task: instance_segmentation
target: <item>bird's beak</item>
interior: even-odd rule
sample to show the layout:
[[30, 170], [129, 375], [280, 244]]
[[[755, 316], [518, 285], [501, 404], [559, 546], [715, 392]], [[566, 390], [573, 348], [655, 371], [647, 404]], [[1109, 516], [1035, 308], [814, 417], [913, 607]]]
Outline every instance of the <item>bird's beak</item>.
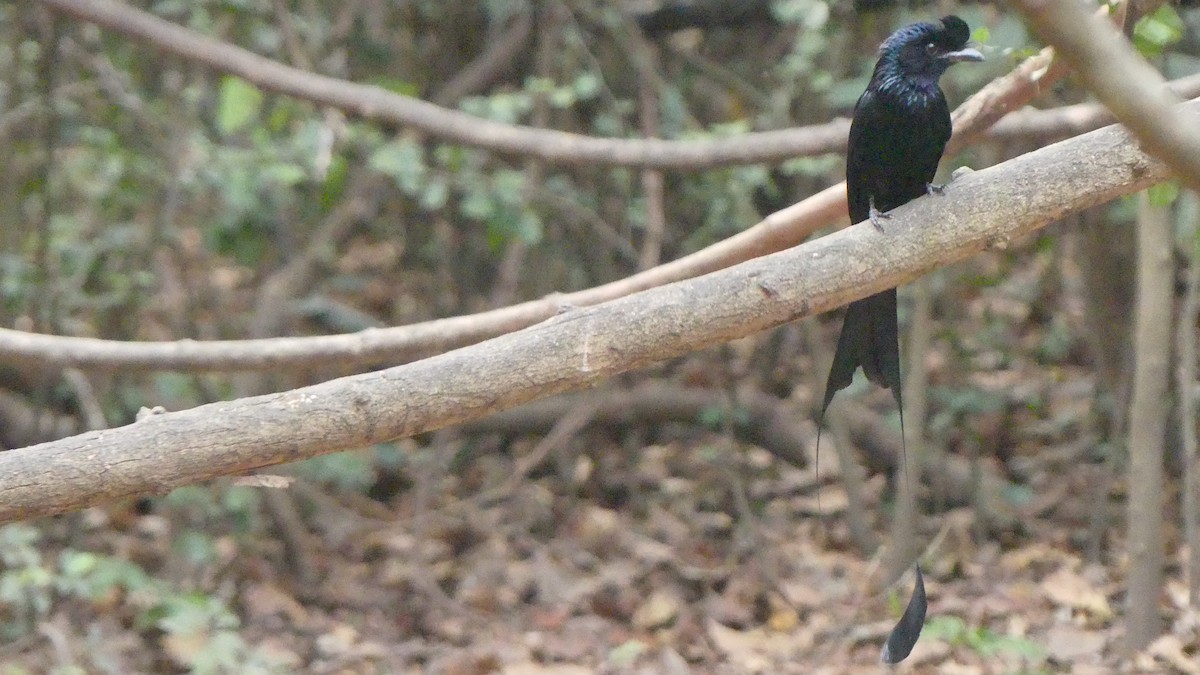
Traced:
[[966, 61], [973, 61], [977, 62], [985, 60], [981, 52], [973, 48], [965, 48], [958, 51], [949, 52], [943, 55], [942, 59], [951, 63]]

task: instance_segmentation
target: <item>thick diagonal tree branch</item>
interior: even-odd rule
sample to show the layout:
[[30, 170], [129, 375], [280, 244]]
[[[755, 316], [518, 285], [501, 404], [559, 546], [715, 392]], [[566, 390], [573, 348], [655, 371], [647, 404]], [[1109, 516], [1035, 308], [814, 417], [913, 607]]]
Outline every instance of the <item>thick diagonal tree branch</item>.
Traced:
[[[111, 499], [166, 492], [181, 485], [421, 433], [476, 418], [552, 394], [582, 388], [607, 377], [840, 306], [990, 247], [998, 247], [1064, 216], [1157, 183], [1170, 175], [1166, 166], [1142, 153], [1124, 129], [1109, 127], [955, 179], [944, 196], [922, 198], [896, 210], [885, 234], [864, 225], [701, 277], [656, 288], [589, 308], [575, 308], [529, 328], [410, 364], [281, 393], [211, 404], [148, 418], [125, 427], [93, 432], [0, 454], [0, 522], [64, 512]], [[1178, 111], [1188, 123], [1200, 122], [1200, 105], [1193, 103]]]
[[[446, 318], [413, 325], [369, 330], [354, 334], [219, 341], [130, 342], [78, 337], [42, 335], [0, 328], [0, 362], [21, 365], [36, 364], [100, 369], [147, 370], [243, 370], [337, 363], [344, 365], [405, 361], [469, 344], [546, 319], [562, 305], [586, 306], [719, 268], [796, 244], [811, 232], [845, 214], [845, 185], [840, 183], [770, 216], [758, 225], [699, 252], [622, 280], [585, 290], [472, 315]], [[1113, 118], [1101, 105], [1082, 104], [1054, 110], [1026, 110], [1002, 120], [994, 129], [995, 136], [1007, 140], [1029, 137], [1045, 140], [1092, 130]], [[1176, 92], [1186, 96], [1200, 95], [1200, 76], [1191, 76], [1174, 82]]]
[[[589, 305], [711, 271], [799, 243], [816, 230], [831, 224], [845, 214], [844, 185], [838, 184], [769, 217], [757, 225], [701, 251], [632, 276], [597, 287], [478, 314], [345, 335], [273, 338], [229, 341], [123, 342], [87, 338], [38, 335], [0, 329], [0, 362], [107, 369], [247, 370], [336, 363], [345, 366], [403, 362], [473, 343], [544, 320], [564, 305]], [[135, 9], [114, 3], [75, 3], [64, 0], [48, 0], [51, 6], [219, 68], [232, 68], [244, 62], [270, 64], [267, 73], [283, 73], [287, 81], [303, 81], [310, 75], [193, 33]], [[1062, 70], [1054, 66], [1049, 48], [1018, 65], [1011, 73], [993, 82], [968, 100], [955, 114], [955, 135], [950, 148], [959, 148], [985, 132], [987, 127], [1003, 114], [1025, 104], [1054, 83]], [[1077, 107], [1056, 111], [1022, 111], [1020, 125], [1002, 124], [993, 133], [999, 140], [1020, 136], [1027, 127], [1042, 141], [1095, 128], [1108, 121], [1101, 106]], [[1176, 90], [1187, 97], [1200, 93], [1200, 77], [1177, 81]], [[231, 50], [237, 58], [216, 58], [212, 55]], [[349, 84], [330, 79], [331, 87]], [[405, 97], [395, 97], [402, 108]]]

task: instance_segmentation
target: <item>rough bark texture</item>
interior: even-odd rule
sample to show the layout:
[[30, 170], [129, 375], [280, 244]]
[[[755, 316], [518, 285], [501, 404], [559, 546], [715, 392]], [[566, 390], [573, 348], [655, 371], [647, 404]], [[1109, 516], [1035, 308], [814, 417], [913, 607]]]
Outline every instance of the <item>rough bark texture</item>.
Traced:
[[[582, 388], [607, 377], [834, 308], [901, 283], [989, 247], [999, 247], [1069, 213], [1142, 189], [1169, 176], [1166, 167], [1141, 153], [1124, 129], [1110, 127], [1031, 153], [992, 168], [957, 178], [941, 197], [924, 197], [896, 210], [885, 234], [863, 224], [809, 243], [698, 278], [660, 287], [589, 308], [571, 308], [540, 324], [475, 345], [402, 366], [281, 393], [217, 403], [147, 418], [126, 427], [94, 432], [0, 454], [0, 522], [58, 513], [116, 498], [161, 493], [185, 484], [407, 436], [476, 418], [556, 393]], [[1179, 115], [1194, 121], [1199, 105], [1191, 104]]]

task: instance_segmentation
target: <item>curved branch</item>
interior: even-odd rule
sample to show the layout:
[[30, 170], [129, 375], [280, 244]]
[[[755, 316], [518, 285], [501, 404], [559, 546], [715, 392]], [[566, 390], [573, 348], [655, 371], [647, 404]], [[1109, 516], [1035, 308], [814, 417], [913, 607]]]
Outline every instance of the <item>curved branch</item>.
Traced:
[[[577, 292], [554, 296], [477, 314], [435, 320], [413, 325], [375, 329], [353, 334], [218, 341], [127, 342], [89, 338], [40, 335], [0, 328], [0, 363], [39, 364], [99, 369], [156, 370], [264, 370], [282, 367], [330, 365], [357, 366], [410, 361], [516, 330], [553, 316], [564, 306], [587, 306], [663, 284], [699, 275], [800, 243], [818, 229], [828, 226], [846, 214], [844, 184], [838, 184], [764, 219], [761, 223], [699, 252], [621, 280]], [[1021, 107], [1054, 83], [1061, 72], [1052, 64], [1052, 52], [1047, 48], [973, 96], [955, 112], [955, 135], [950, 147], [955, 150], [981, 137], [985, 127], [1005, 112]], [[43, 0], [66, 11], [81, 5], [85, 11], [77, 15], [138, 37], [143, 34], [128, 26], [147, 24], [144, 29], [167, 43], [154, 42], [165, 48], [175, 47], [169, 41], [176, 32], [183, 33], [180, 44], [201, 52], [235, 50], [256, 62], [265, 62], [278, 71], [317, 78], [207, 38], [203, 38], [140, 11], [107, 2], [80, 3], [69, 0]], [[1001, 120], [986, 136], [1005, 142], [1029, 137], [1045, 141], [1094, 129], [1112, 120], [1102, 105], [1086, 104], [1051, 110], [1021, 110]], [[1177, 94], [1190, 97], [1200, 95], [1199, 74], [1171, 83]], [[377, 90], [382, 95], [410, 102], [404, 97]], [[709, 142], [655, 141], [661, 143], [705, 144]], [[348, 83], [320, 77], [334, 86]], [[598, 143], [613, 142], [605, 139], [589, 139]], [[538, 135], [545, 130], [528, 129]], [[98, 13], [104, 20], [92, 19]]]
[[268, 370], [283, 367], [316, 367], [326, 365], [359, 366], [412, 361], [515, 331], [545, 320], [569, 308], [593, 305], [654, 287], [721, 269], [738, 262], [778, 251], [801, 242], [815, 230], [828, 225], [846, 214], [844, 183], [840, 183], [768, 217], [758, 225], [696, 253], [616, 281], [568, 294], [558, 294], [480, 313], [440, 319], [404, 326], [368, 329], [358, 332], [338, 335], [203, 341], [190, 340], [137, 342], [50, 335], [0, 328], [0, 362], [28, 367], [32, 363], [100, 370]]
[[[776, 162], [796, 157], [844, 151], [850, 121], [844, 119], [798, 128], [750, 133], [731, 138], [696, 141], [598, 138], [564, 132], [498, 123], [402, 95], [293, 68], [167, 22], [141, 10], [107, 0], [41, 0], [49, 8], [147, 42], [163, 50], [240, 77], [260, 87], [340, 109], [369, 120], [412, 127], [447, 141], [504, 152], [535, 156], [548, 161], [569, 164], [589, 163], [665, 169], [694, 170], [730, 165]], [[947, 154], [952, 154], [1009, 111], [1021, 107], [1062, 75], [1048, 49], [1020, 65], [996, 87], [988, 87], [988, 97], [974, 97], [955, 114], [955, 126], [958, 133]], [[1067, 123], [1070, 119], [1047, 115], [1031, 127], [1039, 138], [1093, 129], [1108, 121], [1102, 118], [1086, 128]], [[1022, 135], [1022, 125], [1008, 123], [984, 137], [1004, 139]], [[1098, 108], [1079, 109], [1076, 114], [1097, 115]], [[1198, 94], [1191, 88], [1179, 94], [1189, 98]], [[1088, 17], [1094, 22], [1105, 23], [1100, 17]]]
[[794, 157], [843, 151], [850, 122], [844, 119], [802, 128], [761, 132], [705, 141], [675, 141], [648, 139], [610, 139], [495, 122], [375, 87], [354, 83], [293, 68], [241, 48], [202, 35], [135, 8], [107, 0], [41, 0], [49, 8], [152, 44], [159, 49], [234, 75], [265, 89], [341, 109], [364, 119], [413, 127], [444, 140], [499, 152], [533, 156], [560, 164], [596, 164], [691, 170], [731, 165], [782, 161]]
[[[441, 319], [412, 325], [370, 330], [353, 334], [222, 341], [125, 342], [90, 338], [40, 335], [0, 328], [0, 363], [40, 364], [98, 369], [263, 370], [284, 366], [361, 365], [407, 361], [467, 345], [547, 319], [566, 306], [587, 306], [712, 271], [800, 243], [817, 230], [846, 215], [844, 183], [840, 183], [769, 216], [759, 224], [700, 251], [621, 280], [588, 289], [472, 315]], [[1026, 103], [1051, 83], [1047, 51], [1020, 65], [1012, 74], [991, 83], [961, 106], [972, 113], [957, 113], [955, 144], [962, 145], [972, 139], [963, 129], [980, 130], [971, 120], [993, 113], [978, 100], [988, 100], [1007, 109]], [[1071, 132], [1099, 127], [1107, 117], [1102, 106], [1066, 108], [1061, 115], [1053, 111], [1022, 111], [1022, 123], [1037, 129], [1042, 137], [1059, 132]], [[1200, 95], [1200, 75], [1178, 81], [1179, 91]], [[1019, 130], [1008, 125], [1000, 138], [1009, 138]]]
[[592, 413], [588, 425], [623, 428], [631, 425], [658, 426], [674, 421], [697, 424], [707, 409], [724, 410], [731, 408], [746, 412], [745, 417], [735, 415], [730, 425], [733, 434], [744, 441], [760, 446], [778, 458], [800, 468], [808, 464], [803, 449], [808, 438], [805, 427], [799, 423], [805, 417], [796, 415], [794, 409], [784, 401], [760, 392], [738, 392], [732, 401], [722, 390], [681, 386], [648, 380], [633, 387], [583, 392], [543, 400], [469, 422], [459, 429], [466, 434], [500, 433], [504, 434], [545, 433], [574, 408], [585, 405]]
[[1146, 147], [1149, 152], [1162, 159], [1194, 190], [1200, 190], [1200, 134], [1190, 125], [1180, 124], [1175, 107], [1181, 100], [1170, 91], [1161, 75], [1135, 51], [1130, 43], [1112, 23], [1086, 10], [1080, 3], [1039, 0], [1020, 0], [1016, 5], [1039, 38], [1059, 49], [1062, 57], [1083, 82]]
[[[535, 156], [545, 160], [567, 164], [604, 164], [680, 170], [697, 170], [729, 165], [777, 162], [795, 157], [844, 151], [850, 121], [844, 119], [798, 128], [750, 133], [731, 138], [693, 141], [597, 138], [553, 130], [498, 123], [380, 89], [299, 70], [186, 29], [134, 8], [105, 0], [41, 0], [50, 8], [147, 42], [163, 50], [240, 77], [260, 87], [341, 109], [369, 120], [412, 127], [445, 140], [496, 151]], [[1055, 82], [1061, 74], [1048, 48], [1019, 67], [956, 111], [955, 124], [960, 134], [951, 145], [951, 153], [981, 134], [1002, 115], [1025, 104]], [[1019, 129], [1010, 125], [1000, 136], [1019, 134]]]
[[[0, 453], [0, 522], [64, 512], [107, 500], [162, 493], [185, 484], [413, 435], [477, 418], [550, 395], [585, 387], [607, 377], [827, 310], [905, 282], [940, 265], [955, 262], [987, 248], [997, 248], [1065, 216], [1146, 187], [1171, 175], [1165, 165], [1143, 154], [1129, 134], [1119, 127], [1109, 127], [955, 179], [943, 197], [923, 197], [896, 210], [885, 235], [862, 224], [800, 246], [694, 279], [657, 288], [590, 308], [572, 309], [536, 326], [414, 363], [285, 392], [205, 405], [185, 411], [151, 416], [127, 426]], [[1200, 121], [1200, 105], [1193, 103], [1180, 112], [1191, 124]]]
[[527, 47], [534, 28], [534, 12], [527, 10], [518, 13], [498, 37], [489, 44], [481, 54], [435, 92], [430, 98], [435, 105], [450, 106], [460, 99], [484, 88], [511, 68], [513, 63]]

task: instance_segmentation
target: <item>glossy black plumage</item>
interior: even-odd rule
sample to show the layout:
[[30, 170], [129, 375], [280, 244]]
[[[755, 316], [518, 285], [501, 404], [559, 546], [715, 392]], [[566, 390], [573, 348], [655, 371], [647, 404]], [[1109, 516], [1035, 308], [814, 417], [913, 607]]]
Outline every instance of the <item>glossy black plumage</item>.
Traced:
[[[884, 42], [869, 85], [856, 104], [849, 139], [847, 161], [847, 192], [850, 216], [855, 223], [870, 219], [879, 229], [886, 212], [927, 193], [951, 131], [950, 113], [937, 79], [956, 61], [983, 59], [977, 51], [965, 48], [970, 35], [968, 25], [956, 16], [946, 16], [941, 21], [916, 23], [899, 29]], [[835, 393], [849, 385], [858, 366], [871, 381], [890, 390], [902, 410], [895, 288], [884, 292], [851, 303], [847, 311], [826, 387], [821, 413], [822, 418]]]
[[[939, 21], [913, 24], [896, 31], [884, 42], [869, 85], [856, 104], [849, 137], [847, 161], [847, 192], [849, 212], [854, 223], [870, 220], [879, 230], [888, 211], [935, 190], [931, 184], [952, 129], [948, 105], [937, 81], [953, 62], [983, 59], [977, 51], [965, 47], [970, 35], [968, 25], [956, 16], [948, 16]], [[902, 433], [903, 423], [896, 292], [894, 288], [849, 304], [827, 382], [821, 413], [821, 423], [834, 394], [851, 383], [855, 369], [861, 367], [869, 380], [890, 390], [900, 410]], [[906, 610], [888, 638], [881, 655], [884, 663], [896, 663], [907, 657], [919, 637], [925, 619], [927, 603], [920, 569], [916, 566], [916, 584]]]

